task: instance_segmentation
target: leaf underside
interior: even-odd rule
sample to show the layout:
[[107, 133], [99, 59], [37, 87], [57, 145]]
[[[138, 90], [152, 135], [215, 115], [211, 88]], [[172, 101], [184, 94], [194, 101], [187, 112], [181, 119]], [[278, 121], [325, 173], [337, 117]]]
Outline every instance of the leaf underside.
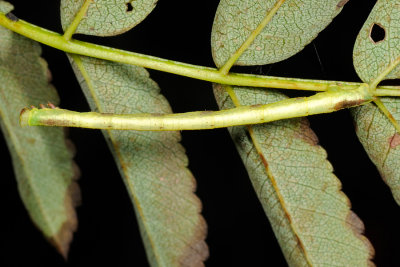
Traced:
[[[81, 22], [78, 27], [76, 33], [100, 36], [111, 36], [123, 33], [129, 30], [142, 21], [154, 8], [158, 0], [94, 0], [91, 4], [86, 16]], [[85, 0], [61, 0], [61, 22], [64, 29], [71, 23], [82, 6]]]
[[[117, 131], [103, 131], [115, 159], [135, 208], [136, 213], [149, 262], [153, 266], [203, 266], [203, 262], [208, 256], [208, 248], [204, 240], [207, 232], [207, 226], [201, 214], [201, 202], [194, 193], [196, 186], [196, 181], [187, 167], [188, 161], [184, 149], [179, 142], [181, 137], [179, 132], [155, 132]], [[133, 113], [171, 113], [171, 109], [166, 99], [160, 94], [158, 85], [150, 78], [145, 68], [74, 55], [69, 55], [74, 70], [92, 110], [104, 113], [128, 114]], [[95, 1], [89, 7], [86, 18], [81, 21], [78, 32], [102, 36], [113, 35], [128, 30], [145, 18], [151, 11], [157, 1], [153, 0], [145, 0], [129, 1], [134, 10], [127, 12], [120, 12], [126, 5], [126, 1], [102, 1]], [[75, 2], [64, 0], [61, 6], [61, 13], [64, 31], [67, 26], [67, 22], [73, 19], [72, 14], [77, 12], [84, 1]], [[97, 20], [105, 21], [92, 31], [89, 25]], [[74, 12], [66, 13], [66, 7], [73, 8]], [[118, 28], [110, 31], [110, 25]], [[107, 16], [99, 15], [104, 11]], [[116, 11], [110, 16], [112, 9]], [[128, 22], [122, 26], [121, 22]]]
[[[400, 56], [400, 5], [399, 1], [381, 0], [376, 3], [367, 20], [363, 26], [357, 38], [354, 48], [353, 56], [355, 69], [362, 80], [367, 83], [372, 81], [382, 72], [388, 67], [391, 62]], [[400, 205], [400, 170], [397, 165], [400, 161], [400, 136], [396, 131], [394, 127], [381, 111], [371, 103], [366, 105], [352, 109], [352, 114], [355, 121], [356, 131], [359, 139], [372, 161], [377, 167], [383, 179], [391, 189], [396, 202]], [[380, 99], [398, 122], [400, 122], [400, 100], [397, 98], [385, 97]], [[385, 79], [396, 79], [400, 78], [400, 67], [396, 67]], [[384, 31], [384, 35], [379, 37], [383, 40], [378, 39], [374, 31], [378, 31], [380, 29]]]
[[[208, 250], [204, 240], [206, 232], [206, 225], [201, 215], [201, 204], [198, 198], [193, 193], [196, 187], [194, 178], [187, 168], [188, 161], [183, 148], [179, 143], [181, 137], [179, 132], [163, 132], [117, 131], [104, 131], [104, 132], [134, 204], [142, 235], [150, 263], [154, 266], [201, 266], [203, 260], [208, 256]], [[74, 60], [73, 67], [92, 109], [104, 113], [128, 114], [133, 113], [172, 113], [169, 105], [165, 98], [160, 94], [157, 84], [151, 80], [147, 71], [141, 67], [119, 64], [91, 58], [73, 56]]]
[[[290, 266], [372, 266], [371, 259], [374, 253], [372, 246], [362, 234], [364, 228], [362, 222], [350, 209], [350, 202], [341, 190], [340, 182], [333, 173], [332, 165], [326, 159], [326, 153], [318, 144], [318, 139], [310, 128], [307, 120], [303, 118], [279, 121], [267, 124], [228, 128], [246, 167], [256, 192], [271, 223], [273, 229], [287, 261]], [[267, 64], [283, 60], [297, 53], [315, 38], [320, 31], [324, 29], [341, 10], [347, 1], [295, 1], [287, 0], [268, 24], [249, 47], [239, 58], [235, 65], [252, 65]], [[234, 1], [222, 0], [218, 8], [213, 27], [212, 40], [213, 58], [217, 66], [221, 67], [242, 44], [263, 19], [276, 0], [252, 1]], [[287, 98], [282, 94], [271, 90], [241, 87], [230, 87], [214, 84], [214, 94], [221, 109], [232, 108], [236, 105], [255, 105], [275, 102]]]
[[[318, 145], [318, 139], [310, 127], [306, 118], [279, 121], [261, 125], [228, 128], [230, 133], [249, 174], [255, 190], [269, 219], [289, 266], [368, 266], [373, 264], [369, 261], [373, 254], [373, 250], [369, 242], [362, 234], [364, 227], [362, 222], [350, 209], [349, 201], [342, 191], [340, 182], [332, 172], [333, 168], [327, 159], [327, 155], [324, 149]], [[233, 87], [235, 94], [242, 105], [250, 105], [275, 102], [286, 98], [282, 93], [255, 88]], [[235, 106], [222, 85], [214, 85], [214, 92], [218, 103], [221, 109], [227, 109]]]
[[[79, 171], [72, 159], [73, 155], [70, 141], [65, 139], [65, 135], [63, 129], [39, 127], [21, 128], [19, 124], [19, 115], [17, 111], [29, 105], [44, 103], [48, 101], [58, 105], [59, 100], [56, 90], [49, 84], [50, 74], [46, 63], [41, 57], [41, 48], [37, 43], [1, 27], [0, 28], [0, 113], [1, 128], [6, 139], [11, 155], [18, 185], [19, 192], [32, 220], [35, 224], [66, 259], [73, 233], [77, 227], [77, 220], [74, 207], [80, 199], [79, 189], [75, 181], [78, 177]], [[5, 6], [4, 2], [0, 2], [1, 7]]]
[[[241, 56], [237, 61], [235, 65], [260, 65], [278, 62], [288, 58], [300, 51], [317, 36], [319, 32], [323, 30], [342, 9], [347, 1], [339, 0], [327, 0], [323, 1], [307, 0], [286, 0], [267, 26], [263, 30], [254, 41], [251, 45]], [[236, 51], [255, 29], [275, 3], [277, 0], [221, 0], [216, 13], [213, 26], [211, 43], [214, 62], [220, 68], [232, 54]]]

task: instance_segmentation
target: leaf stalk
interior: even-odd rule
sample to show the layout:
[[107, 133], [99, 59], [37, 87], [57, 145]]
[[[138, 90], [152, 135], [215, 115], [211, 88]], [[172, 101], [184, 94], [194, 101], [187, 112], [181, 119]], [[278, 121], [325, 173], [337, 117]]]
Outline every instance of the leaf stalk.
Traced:
[[[351, 82], [331, 81], [289, 78], [233, 73], [224, 75], [214, 68], [199, 66], [155, 57], [89, 43], [72, 39], [67, 41], [63, 35], [50, 31], [21, 20], [13, 21], [6, 17], [5, 14], [0, 13], [0, 25], [29, 38], [36, 41], [63, 51], [69, 53], [92, 57], [116, 62], [140, 66], [147, 68], [179, 75], [216, 83], [231, 85], [257, 87], [298, 90], [315, 91], [326, 91], [333, 87], [338, 87], [344, 90], [351, 90], [359, 87], [360, 83]], [[400, 87], [391, 86], [377, 87], [376, 94], [383, 96], [399, 96]]]
[[85, 17], [89, 7], [93, 0], [85, 0], [85, 1], [80, 9], [77, 13], [70, 25], [68, 27], [63, 36], [66, 41], [67, 41], [71, 40], [72, 36], [76, 31], [82, 19]]
[[263, 20], [259, 23], [257, 27], [250, 35], [246, 40], [239, 48], [228, 60], [220, 69], [220, 72], [224, 75], [228, 74], [230, 69], [239, 58], [247, 49], [253, 42], [260, 33], [266, 26], [271, 20], [276, 13], [285, 1], [286, 0], [278, 0], [275, 4], [267, 13]]

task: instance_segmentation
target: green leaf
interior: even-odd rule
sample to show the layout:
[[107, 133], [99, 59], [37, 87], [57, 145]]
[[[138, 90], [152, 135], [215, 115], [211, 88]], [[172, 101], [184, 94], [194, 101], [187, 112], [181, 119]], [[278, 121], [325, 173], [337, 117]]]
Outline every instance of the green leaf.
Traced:
[[[352, 114], [354, 118], [357, 136], [364, 147], [373, 163], [376, 165], [383, 179], [391, 189], [396, 202], [400, 205], [400, 172], [399, 168], [400, 156], [400, 136], [396, 131], [392, 124], [378, 108], [371, 104], [369, 104], [364, 106], [352, 109]], [[396, 98], [381, 98], [381, 100], [397, 121], [400, 122], [400, 99]]]
[[[146, 17], [154, 8], [158, 0], [94, 0], [89, 7], [86, 17], [82, 20], [77, 29], [76, 33], [80, 33], [89, 35], [104, 36], [110, 36], [123, 33], [129, 30], [146, 18]], [[61, 22], [64, 30], [69, 26], [82, 6], [85, 0], [61, 0]]]
[[[383, 0], [379, 0], [376, 4], [360, 32], [358, 36], [355, 44], [353, 57], [355, 69], [360, 77], [364, 82], [371, 82], [383, 72], [389, 65], [393, 61], [400, 56], [400, 6], [397, 1]], [[383, 179], [391, 189], [396, 202], [400, 205], [400, 170], [398, 167], [400, 160], [400, 149], [399, 145], [400, 137], [389, 120], [377, 107], [372, 104], [368, 104], [351, 110], [355, 121], [356, 131], [359, 138], [370, 158], [377, 167]], [[395, 119], [400, 123], [400, 100], [396, 98], [385, 97], [380, 99], [392, 114]], [[396, 67], [385, 79], [400, 78], [400, 68]], [[377, 34], [381, 31], [381, 35]]]
[[[235, 65], [262, 65], [277, 62], [286, 59], [300, 51], [317, 36], [319, 32], [323, 30], [342, 9], [347, 0], [329, 0], [321, 1], [305, 0], [301, 1], [295, 0], [286, 0], [271, 21], [238, 60]], [[277, 0], [221, 0], [215, 16], [212, 32], [212, 51], [215, 64], [220, 67], [224, 64], [233, 53], [237, 50], [260, 23]]]
[[[370, 82], [374, 79], [388, 67], [390, 63], [400, 56], [400, 27], [398, 26], [400, 22], [400, 6], [398, 1], [384, 0], [379, 0], [374, 7], [362, 28], [357, 38], [353, 52], [354, 66], [360, 78], [365, 82]], [[397, 66], [385, 79], [391, 79], [400, 78], [400, 66]]]
[[[326, 160], [327, 155], [324, 149], [318, 145], [318, 139], [310, 128], [307, 120], [304, 118], [279, 121], [261, 125], [256, 125], [245, 127], [230, 127], [229, 131], [249, 174], [255, 190], [272, 225], [273, 229], [287, 261], [290, 266], [370, 266], [373, 250], [368, 240], [362, 235], [363, 229], [363, 224], [360, 220], [350, 209], [350, 203], [341, 190], [341, 183], [332, 172], [332, 165]], [[242, 105], [255, 105], [275, 102], [287, 98], [282, 94], [277, 92], [254, 88], [234, 87], [233, 91]], [[233, 108], [234, 104], [223, 86], [215, 84], [214, 91], [218, 103], [221, 109]]]
[[[374, 264], [370, 261], [374, 253], [369, 241], [362, 235], [364, 227], [362, 222], [350, 209], [350, 203], [341, 190], [340, 181], [334, 176], [331, 164], [326, 160], [327, 154], [318, 144], [318, 140], [306, 119], [289, 119], [261, 125], [228, 128], [249, 174], [251, 180], [270, 222], [287, 261], [290, 266], [369, 266]], [[256, 38], [251, 45], [238, 59], [236, 65], [252, 65], [272, 63], [286, 59], [299, 51], [330, 23], [347, 1], [292, 1], [288, 0], [280, 8], [270, 22]], [[232, 1], [222, 0], [218, 8], [213, 28], [212, 39], [213, 56], [217, 66], [222, 66], [243, 43], [263, 19], [276, 1]], [[252, 105], [272, 103], [286, 98], [282, 93], [263, 89], [214, 85], [214, 93], [221, 109], [228, 109], [240, 105]]]
[[[135, 208], [148, 259], [152, 266], [202, 266], [204, 261], [208, 256], [208, 250], [205, 240], [207, 226], [201, 214], [201, 203], [195, 194], [196, 182], [191, 172], [187, 169], [188, 161], [183, 148], [179, 142], [181, 137], [179, 132], [154, 132], [120, 131], [103, 131], [116, 161]], [[160, 89], [144, 68], [75, 55], [70, 55], [72, 66], [92, 109], [104, 113], [117, 113], [121, 114], [138, 113], [171, 113], [171, 109], [166, 99], [159, 93]], [[130, 1], [133, 11], [127, 11], [127, 1], [116, 1], [98, 0], [91, 4], [87, 12], [87, 17], [80, 22], [77, 32], [102, 36], [113, 35], [130, 29], [146, 17], [154, 7], [156, 0], [149, 1], [143, 0]], [[73, 20], [75, 15], [83, 5], [83, 1], [61, 1], [61, 16], [64, 29]]]
[[[51, 102], [58, 105], [59, 99], [57, 93], [49, 82], [50, 75], [45, 61], [40, 57], [41, 49], [37, 43], [4, 28], [0, 27], [0, 114], [1, 128], [5, 136], [11, 154], [20, 194], [24, 204], [35, 224], [64, 257], [66, 258], [73, 233], [77, 227], [77, 220], [74, 207], [79, 197], [79, 189], [74, 181], [78, 176], [78, 170], [72, 159], [73, 154], [70, 150], [62, 129], [38, 127], [33, 128], [21, 128], [19, 124], [19, 111], [28, 105]], [[4, 2], [0, 2], [1, 7]]]
[[[202, 266], [203, 262], [208, 255], [208, 250], [204, 240], [206, 233], [206, 224], [201, 214], [201, 203], [194, 193], [196, 185], [194, 178], [187, 168], [188, 161], [183, 148], [179, 143], [181, 137], [179, 132], [155, 132], [121, 131], [113, 130], [104, 132], [134, 204], [148, 258], [152, 266]], [[92, 109], [104, 113], [116, 113], [120, 114], [139, 113], [171, 113], [170, 107], [166, 99], [159, 93], [160, 89], [154, 81], [150, 79], [148, 72], [144, 68], [73, 55], [73, 67], [80, 83]]]
[[7, 14], [8, 13], [13, 10], [13, 6], [9, 3], [4, 1], [0, 1], [0, 12]]

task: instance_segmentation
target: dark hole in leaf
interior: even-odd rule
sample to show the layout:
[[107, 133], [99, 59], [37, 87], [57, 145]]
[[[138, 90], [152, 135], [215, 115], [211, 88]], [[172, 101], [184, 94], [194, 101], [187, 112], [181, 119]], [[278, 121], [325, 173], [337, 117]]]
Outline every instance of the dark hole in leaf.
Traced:
[[126, 5], [126, 10], [127, 12], [131, 12], [133, 10], [133, 6], [132, 6], [131, 2], [128, 2]]
[[385, 29], [380, 25], [375, 23], [372, 27], [370, 33], [370, 37], [373, 42], [376, 43], [383, 41], [385, 39], [386, 33]]

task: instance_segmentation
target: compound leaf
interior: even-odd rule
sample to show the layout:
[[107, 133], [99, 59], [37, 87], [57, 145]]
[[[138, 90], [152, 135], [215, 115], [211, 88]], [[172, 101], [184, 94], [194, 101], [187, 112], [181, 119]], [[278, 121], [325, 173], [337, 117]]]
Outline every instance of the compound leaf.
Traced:
[[[367, 239], [361, 235], [363, 231], [363, 223], [350, 209], [349, 201], [342, 191], [340, 182], [332, 172], [332, 167], [326, 158], [326, 151], [318, 145], [318, 139], [310, 127], [306, 118], [277, 121], [268, 124], [228, 128], [230, 133], [248, 172], [254, 188], [271, 223], [273, 229], [287, 261], [290, 266], [367, 266], [374, 265], [369, 261], [373, 254], [373, 249]], [[234, 87], [233, 90], [238, 101], [243, 105], [255, 105], [275, 102], [287, 98], [282, 94], [277, 92], [254, 88]], [[234, 104], [223, 85], [214, 85], [214, 92], [218, 103], [221, 109], [233, 108]]]
[[[93, 0], [89, 7], [86, 17], [82, 20], [77, 29], [76, 33], [80, 33], [88, 35], [105, 36], [110, 36], [120, 34], [129, 30], [146, 18], [146, 17], [154, 8], [158, 0]], [[61, 0], [61, 22], [64, 30], [71, 24], [71, 23], [82, 6], [85, 0]]]
[[[80, 196], [78, 187], [74, 180], [78, 177], [78, 170], [72, 159], [73, 154], [70, 150], [70, 141], [65, 139], [63, 129], [39, 127], [25, 128], [20, 128], [18, 111], [27, 105], [51, 102], [58, 105], [59, 99], [56, 91], [49, 82], [50, 75], [46, 63], [41, 57], [41, 48], [37, 43], [0, 26], [0, 117], [1, 127], [7, 142], [11, 155], [21, 198], [33, 222], [54, 245], [61, 254], [66, 258], [73, 233], [77, 227], [77, 220], [74, 207]], [[10, 9], [6, 10], [1, 9], [8, 4], [1, 0], [0, 9], [9, 13]]]
[[[319, 32], [323, 30], [342, 9], [342, 8], [348, 0], [327, 0], [323, 1], [305, 0], [287, 0], [285, 2], [270, 22], [257, 37], [251, 45], [239, 58], [236, 62], [236, 65], [262, 65], [277, 62], [286, 59], [300, 51], [317, 36]], [[228, 59], [243, 43], [257, 27], [271, 8], [275, 4], [276, 0], [221, 0], [215, 16], [212, 32], [212, 51], [215, 64], [219, 67], [223, 65]]]
[[[134, 204], [148, 258], [152, 266], [202, 266], [205, 259], [208, 255], [208, 249], [204, 241], [206, 233], [206, 224], [201, 214], [201, 203], [194, 193], [196, 187], [194, 178], [187, 168], [188, 161], [183, 148], [179, 143], [181, 137], [179, 132], [155, 132], [121, 131], [114, 130], [104, 132]], [[105, 113], [127, 114], [132, 113], [171, 113], [167, 100], [159, 93], [159, 88], [144, 68], [105, 61], [86, 57], [72, 56], [74, 70], [92, 109]]]
[[[379, 0], [374, 7], [362, 28], [358, 36], [355, 44], [353, 56], [355, 69], [362, 80], [368, 83], [372, 81], [390, 65], [390, 64], [400, 56], [400, 3], [397, 1], [383, 0]], [[377, 167], [382, 177], [391, 189], [396, 202], [400, 205], [400, 170], [397, 165], [400, 161], [400, 136], [388, 119], [377, 107], [372, 104], [368, 104], [351, 110], [355, 121], [356, 131], [359, 138], [370, 158]], [[397, 121], [400, 122], [400, 100], [397, 98], [383, 97], [381, 100]], [[396, 67], [385, 79], [391, 79], [400, 78], [400, 67]]]

